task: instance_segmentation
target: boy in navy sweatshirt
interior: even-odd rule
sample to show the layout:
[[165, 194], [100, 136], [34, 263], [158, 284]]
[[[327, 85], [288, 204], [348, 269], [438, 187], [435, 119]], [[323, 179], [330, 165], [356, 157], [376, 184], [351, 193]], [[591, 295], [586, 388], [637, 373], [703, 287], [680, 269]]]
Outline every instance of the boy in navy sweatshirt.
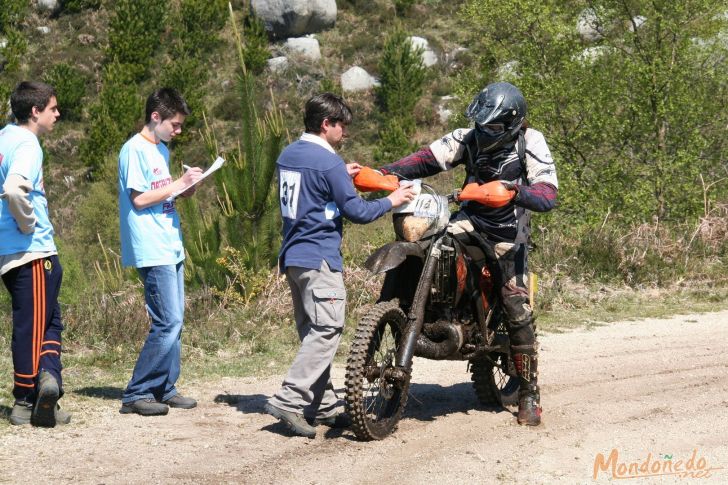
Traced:
[[360, 224], [372, 222], [393, 208], [414, 199], [414, 194], [410, 186], [404, 184], [385, 198], [367, 201], [357, 195], [351, 179], [362, 167], [356, 163], [347, 164], [334, 150], [341, 142], [352, 119], [350, 107], [339, 97], [329, 92], [312, 97], [306, 104], [304, 118], [306, 133], [283, 150], [277, 162], [280, 204], [283, 221], [283, 240], [279, 256], [279, 268], [285, 273], [292, 293], [295, 319], [301, 347], [280, 389], [266, 404], [266, 412], [286, 423], [295, 434], [311, 438], [315, 437], [317, 424], [339, 427], [347, 426], [349, 419], [336, 410], [337, 400], [330, 379], [330, 370], [344, 326], [346, 295], [342, 274], [343, 270], [341, 248], [343, 217]]

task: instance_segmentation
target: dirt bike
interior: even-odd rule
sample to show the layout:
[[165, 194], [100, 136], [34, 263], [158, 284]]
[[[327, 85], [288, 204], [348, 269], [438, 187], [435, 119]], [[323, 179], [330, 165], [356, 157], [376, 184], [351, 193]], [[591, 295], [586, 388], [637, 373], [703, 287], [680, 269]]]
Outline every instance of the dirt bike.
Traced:
[[355, 435], [361, 440], [381, 440], [394, 431], [406, 405], [414, 356], [438, 360], [467, 360], [476, 395], [480, 403], [489, 408], [501, 408], [504, 400], [513, 398], [517, 394], [518, 384], [515, 367], [511, 359], [508, 335], [503, 324], [498, 292], [494, 291], [494, 277], [488, 267], [478, 268], [469, 256], [468, 249], [446, 232], [450, 215], [449, 204], [468, 199], [467, 189], [445, 196], [438, 194], [429, 185], [421, 184], [421, 192], [414, 201], [393, 214], [393, 220], [397, 239], [376, 250], [366, 261], [365, 266], [375, 274], [386, 273], [378, 301], [359, 322], [350, 349], [346, 371], [346, 404]]

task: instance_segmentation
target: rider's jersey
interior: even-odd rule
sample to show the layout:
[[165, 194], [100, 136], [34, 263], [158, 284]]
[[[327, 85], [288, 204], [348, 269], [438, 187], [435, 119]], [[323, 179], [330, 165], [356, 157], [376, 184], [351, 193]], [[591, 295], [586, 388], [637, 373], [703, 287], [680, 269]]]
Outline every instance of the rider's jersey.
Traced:
[[[529, 128], [524, 132], [525, 150], [525, 164], [520, 161], [518, 154], [517, 139], [491, 152], [485, 153], [478, 153], [472, 134], [473, 129], [457, 129], [432, 143], [429, 147], [441, 170], [448, 170], [471, 161], [467, 176], [466, 183], [477, 182], [481, 184], [496, 180], [507, 181], [523, 186], [532, 186], [536, 184], [548, 184], [557, 190], [558, 184], [555, 167], [550, 151], [541, 132]], [[499, 208], [492, 208], [473, 201], [468, 201], [461, 204], [461, 209], [471, 220], [476, 229], [496, 241], [525, 241], [528, 236], [527, 217], [526, 210], [515, 202]]]
[[[483, 183], [498, 180], [516, 183], [519, 192], [512, 202], [501, 208], [490, 208], [473, 201], [462, 203], [462, 211], [471, 219], [476, 230], [495, 242], [526, 242], [529, 236], [528, 211], [547, 212], [555, 206], [558, 186], [555, 168], [549, 149], [542, 134], [534, 129], [527, 129], [515, 140], [489, 152], [479, 153], [473, 129], [457, 129], [424, 148], [397, 161], [379, 168], [384, 173], [393, 173], [404, 179], [412, 179], [426, 177], [463, 164], [467, 167], [466, 183], [475, 182]], [[519, 137], [525, 146], [519, 151], [518, 142]], [[519, 159], [519, 152], [524, 156]]]

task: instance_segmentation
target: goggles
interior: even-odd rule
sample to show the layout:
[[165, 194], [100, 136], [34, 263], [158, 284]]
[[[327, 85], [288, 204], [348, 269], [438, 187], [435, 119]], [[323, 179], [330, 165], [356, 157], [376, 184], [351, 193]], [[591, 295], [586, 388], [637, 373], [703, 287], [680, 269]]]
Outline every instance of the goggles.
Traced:
[[481, 132], [487, 135], [492, 136], [497, 136], [501, 135], [505, 133], [505, 123], [488, 123], [484, 124], [476, 123], [476, 129]]

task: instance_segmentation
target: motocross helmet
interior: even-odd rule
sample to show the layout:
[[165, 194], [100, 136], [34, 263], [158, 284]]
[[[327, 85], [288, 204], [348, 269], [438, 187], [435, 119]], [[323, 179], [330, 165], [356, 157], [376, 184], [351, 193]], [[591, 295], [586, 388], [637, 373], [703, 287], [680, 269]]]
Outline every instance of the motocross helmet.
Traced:
[[515, 138], [525, 119], [527, 112], [527, 106], [526, 101], [519, 89], [507, 82], [497, 82], [487, 86], [477, 94], [465, 111], [465, 116], [475, 123], [475, 133], [479, 151], [487, 151], [492, 150]]

